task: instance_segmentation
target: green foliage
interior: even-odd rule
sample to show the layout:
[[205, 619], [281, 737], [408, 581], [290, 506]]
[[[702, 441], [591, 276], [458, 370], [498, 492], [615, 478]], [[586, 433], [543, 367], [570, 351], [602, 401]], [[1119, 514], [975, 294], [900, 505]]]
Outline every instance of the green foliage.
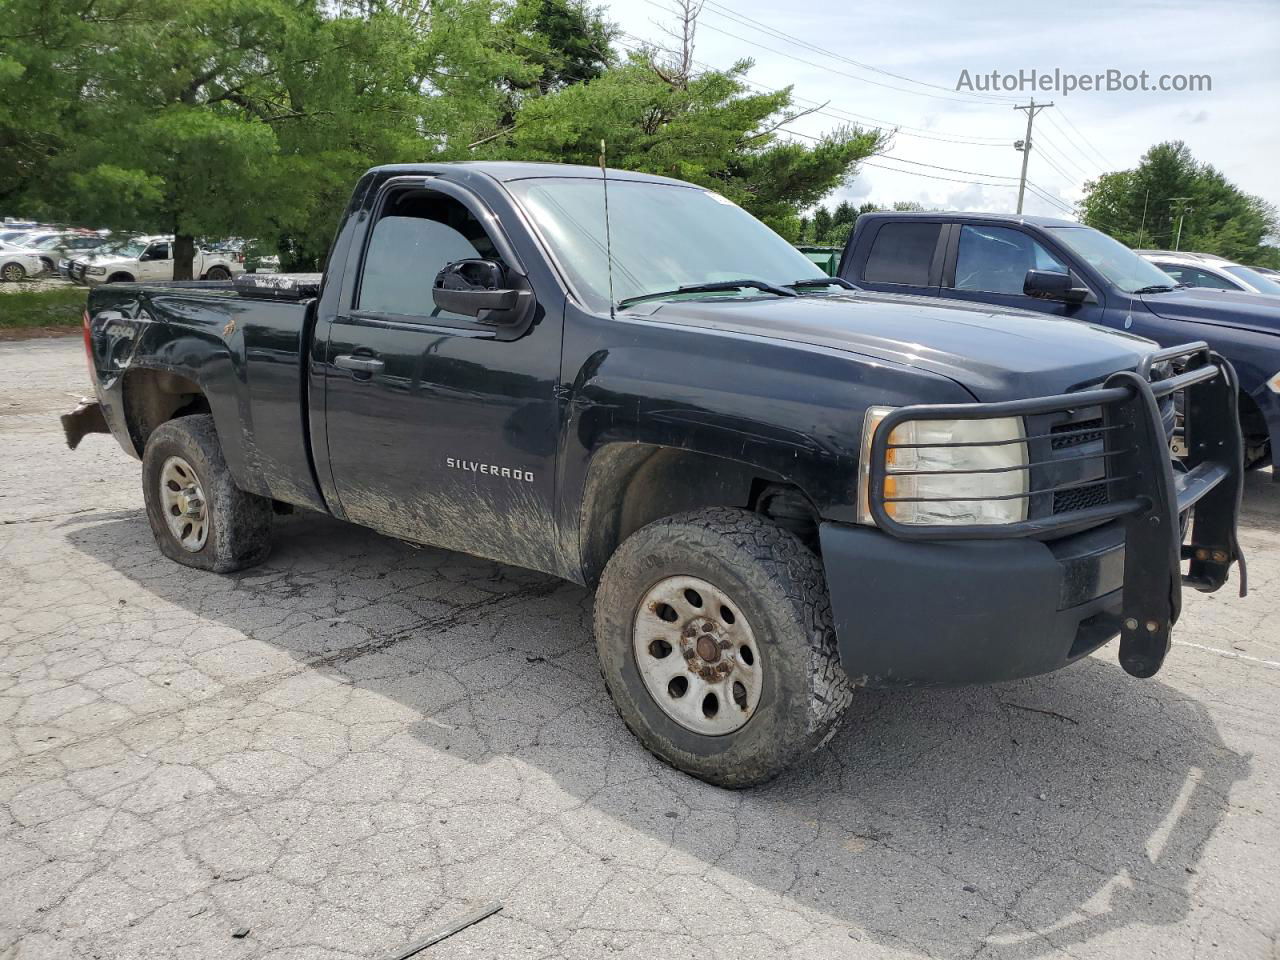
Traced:
[[848, 201], [841, 201], [831, 212], [824, 205], [814, 208], [811, 221], [804, 221], [806, 226], [799, 235], [799, 241], [825, 245], [843, 246], [852, 232], [858, 217], [866, 213], [890, 210], [900, 212], [925, 212], [928, 208], [914, 201], [898, 201], [887, 207], [871, 202], [866, 202], [855, 208]]
[[0, 290], [0, 330], [23, 328], [67, 326], [74, 327], [79, 325], [85, 305], [85, 291], [81, 288], [62, 287], [50, 290]]
[[437, 0], [418, 6], [383, 0], [51, 0], [0, 0], [0, 210], [130, 232], [173, 232], [181, 238], [241, 235], [278, 245], [286, 269], [315, 268], [322, 262], [353, 183], [364, 168], [381, 163], [495, 157], [596, 164], [602, 138], [613, 166], [670, 175], [717, 189], [794, 240], [803, 232], [799, 214], [847, 180], [859, 159], [885, 146], [878, 135], [853, 128], [837, 130], [817, 142], [796, 142], [781, 129], [796, 116], [789, 89], [757, 94], [746, 85], [747, 61], [727, 70], [673, 75], [646, 52], [620, 64], [611, 44], [618, 30], [587, 0]]
[[764, 94], [750, 92], [743, 80], [750, 64], [744, 61], [725, 71], [712, 71], [672, 81], [657, 68], [648, 54], [639, 54], [587, 84], [575, 85], [525, 104], [513, 128], [484, 146], [483, 156], [598, 165], [601, 139], [605, 141], [609, 166], [675, 177], [712, 188], [734, 201], [792, 240], [799, 237], [799, 212], [846, 181], [857, 161], [882, 147], [881, 135], [852, 128], [839, 130], [813, 145], [780, 139], [778, 129], [792, 118], [790, 89]]
[[[1172, 248], [1176, 242], [1181, 250], [1218, 254], [1243, 263], [1270, 266], [1280, 265], [1280, 249], [1267, 240], [1275, 236], [1279, 223], [1276, 209], [1261, 199], [1243, 192], [1213, 166], [1196, 161], [1184, 143], [1176, 141], [1156, 145], [1149, 149], [1135, 169], [1108, 173], [1089, 183], [1080, 206], [1083, 221], [1135, 248]], [[1180, 241], [1176, 235], [1180, 210], [1185, 210]], [[1169, 202], [1175, 198], [1190, 198], [1185, 201]]]

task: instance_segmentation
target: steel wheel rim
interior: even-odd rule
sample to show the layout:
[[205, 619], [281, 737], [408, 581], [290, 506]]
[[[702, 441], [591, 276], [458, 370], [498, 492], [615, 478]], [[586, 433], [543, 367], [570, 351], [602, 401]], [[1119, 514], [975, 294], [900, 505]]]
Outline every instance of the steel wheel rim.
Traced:
[[722, 736], [736, 732], [750, 720], [758, 706], [763, 686], [763, 660], [755, 636], [741, 608], [719, 588], [703, 579], [673, 575], [652, 585], [638, 605], [633, 624], [633, 653], [644, 687], [664, 714], [684, 728], [705, 736]]
[[209, 525], [209, 511], [200, 480], [191, 465], [182, 457], [172, 455], [163, 464], [160, 472], [159, 489], [163, 514], [169, 530], [176, 542], [187, 552], [199, 552], [206, 544]]

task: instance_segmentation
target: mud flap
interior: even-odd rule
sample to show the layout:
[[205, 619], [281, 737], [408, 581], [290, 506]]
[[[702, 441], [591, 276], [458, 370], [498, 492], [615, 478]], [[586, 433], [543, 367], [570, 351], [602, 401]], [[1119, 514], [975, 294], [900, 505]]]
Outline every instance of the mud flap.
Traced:
[[72, 412], [62, 415], [60, 419], [68, 447], [74, 451], [85, 436], [92, 433], [110, 433], [101, 405], [95, 400], [83, 399]]

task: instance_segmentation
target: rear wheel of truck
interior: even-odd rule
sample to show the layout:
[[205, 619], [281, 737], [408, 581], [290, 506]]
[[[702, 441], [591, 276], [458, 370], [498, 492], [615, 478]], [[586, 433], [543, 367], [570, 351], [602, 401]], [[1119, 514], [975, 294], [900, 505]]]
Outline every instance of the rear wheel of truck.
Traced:
[[229, 270], [221, 266], [214, 266], [206, 272], [205, 279], [209, 281], [224, 281], [231, 278], [231, 274]]
[[678, 769], [718, 786], [739, 788], [765, 782], [830, 738], [852, 697], [852, 685], [840, 666], [822, 562], [792, 534], [755, 513], [731, 508], [712, 508], [656, 521], [633, 534], [615, 552], [602, 575], [595, 601], [595, 632], [602, 674], [622, 720], [648, 750]]
[[159, 549], [170, 559], [195, 568], [222, 573], [253, 566], [266, 558], [271, 548], [272, 501], [237, 489], [225, 462], [211, 415], [192, 415], [168, 421], [153, 431], [145, 447], [142, 475], [147, 516]]

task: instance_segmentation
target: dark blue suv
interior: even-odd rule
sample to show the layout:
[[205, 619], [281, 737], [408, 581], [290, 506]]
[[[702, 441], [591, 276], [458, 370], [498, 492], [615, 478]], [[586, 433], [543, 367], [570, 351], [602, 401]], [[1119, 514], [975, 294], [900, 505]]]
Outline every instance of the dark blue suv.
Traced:
[[1107, 326], [1152, 339], [1165, 347], [1202, 339], [1235, 366], [1240, 382], [1239, 408], [1247, 466], [1266, 466], [1280, 447], [1280, 298], [1240, 292], [1178, 286], [1172, 278], [1108, 235], [1075, 222], [1042, 217], [976, 213], [877, 213], [860, 216], [842, 257], [838, 276], [866, 289], [1011, 306]]

